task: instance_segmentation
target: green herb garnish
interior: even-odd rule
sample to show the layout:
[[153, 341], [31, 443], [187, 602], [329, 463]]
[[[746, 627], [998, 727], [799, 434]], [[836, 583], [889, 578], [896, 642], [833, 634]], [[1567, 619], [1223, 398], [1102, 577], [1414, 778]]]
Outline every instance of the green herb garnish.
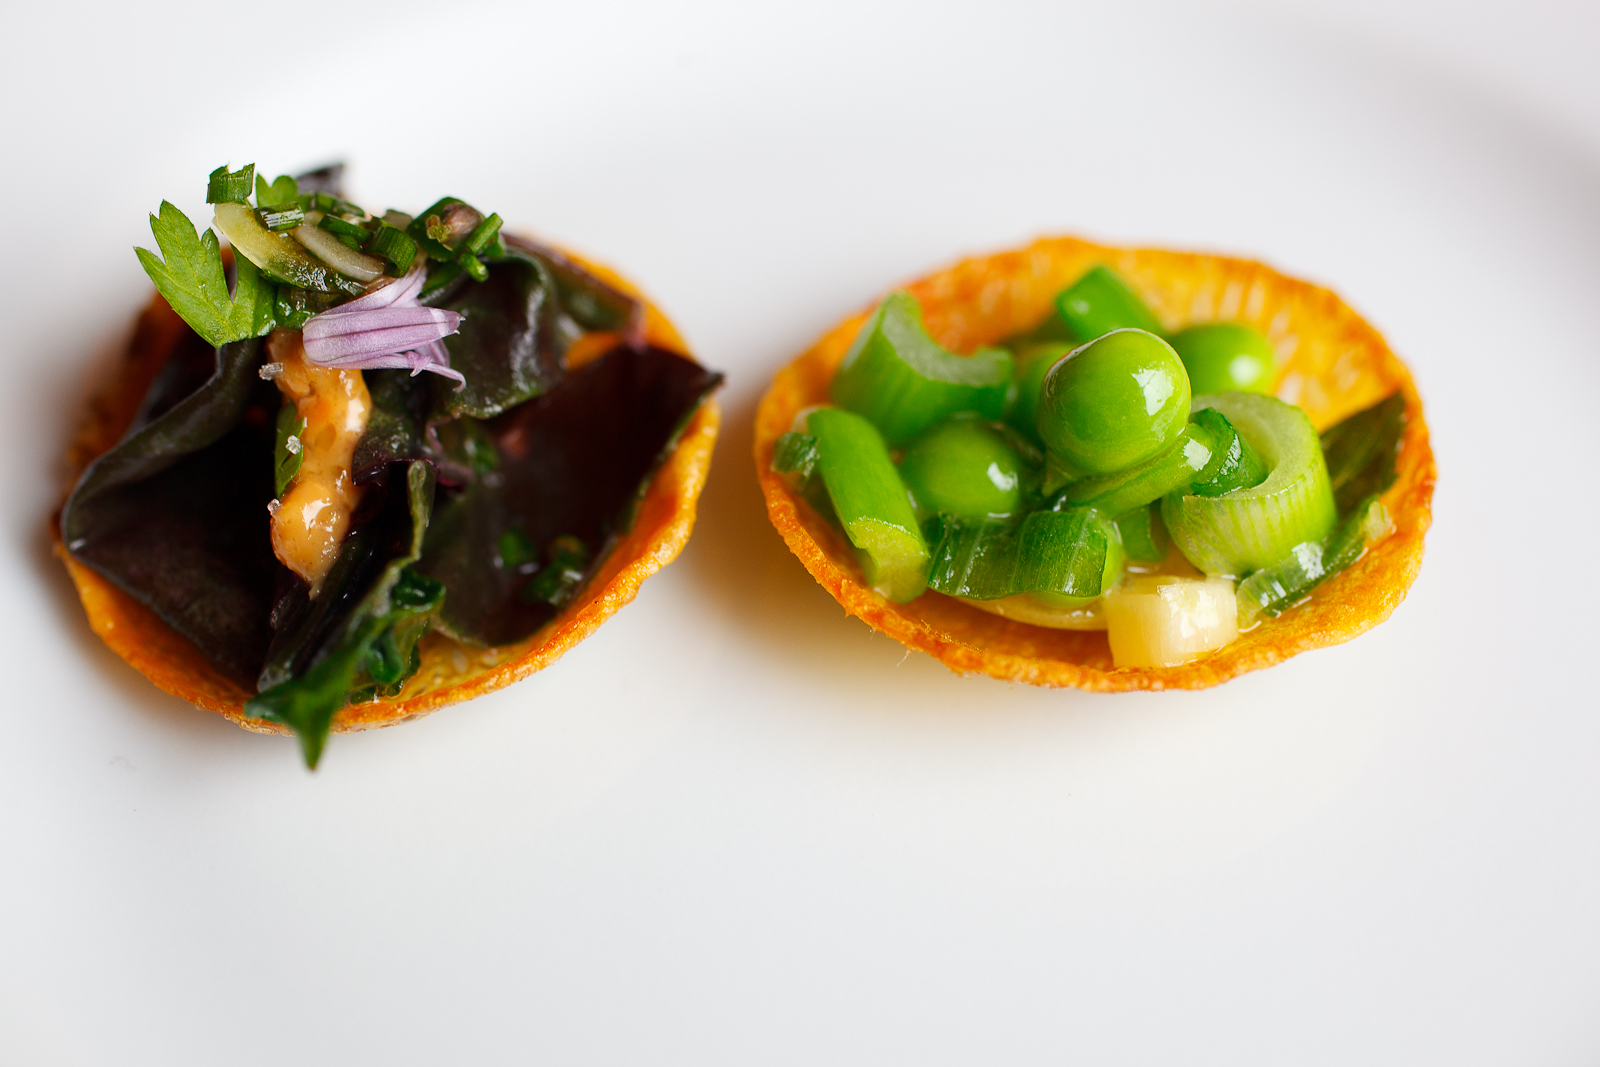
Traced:
[[274, 326], [272, 286], [264, 280], [258, 268], [242, 256], [235, 258], [236, 283], [233, 295], [229, 294], [217, 235], [210, 229], [199, 235], [190, 220], [170, 202], [162, 201], [159, 215], [150, 215], [152, 230], [163, 259], [145, 248], [135, 249], [140, 261], [170, 306], [209, 343], [218, 347], [229, 342], [267, 334]]
[[288, 175], [281, 175], [269, 184], [264, 177], [258, 175], [255, 179], [256, 207], [261, 208], [279, 207], [293, 205], [298, 206], [299, 191], [296, 179]]
[[276, 422], [276, 438], [274, 471], [276, 496], [281, 497], [290, 483], [300, 471], [304, 456], [303, 434], [307, 425], [307, 419], [299, 415], [297, 407], [292, 401], [285, 399], [280, 407]]
[[209, 204], [230, 203], [248, 204], [253, 189], [254, 171], [254, 164], [249, 164], [239, 170], [232, 172], [228, 171], [226, 165], [219, 167], [210, 174], [208, 184], [206, 200]]

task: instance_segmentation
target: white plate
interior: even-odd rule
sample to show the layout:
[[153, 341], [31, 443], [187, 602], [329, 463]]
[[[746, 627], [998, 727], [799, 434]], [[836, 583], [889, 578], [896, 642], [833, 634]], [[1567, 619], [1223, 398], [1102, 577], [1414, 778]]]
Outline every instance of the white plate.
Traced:
[[[1600, 707], [1590, 682], [1595, 644], [1600, 265], [1599, 96], [1550, 96], [1598, 27], [1591, 11], [1460, 13], [1452, 7], [1377, 4], [1359, 20], [1081, 4], [983, 11], [806, 5], [762, 13], [748, 7], [203, 6], [157, 13], [44, 5], [10, 16], [3, 124], [5, 451], [4, 749], [0, 749], [0, 1062], [80, 1064], [483, 1063], [1593, 1063], [1600, 954]], [[625, 268], [675, 317], [704, 361], [729, 373], [726, 428], [693, 542], [638, 600], [552, 669], [508, 690], [397, 729], [333, 739], [320, 772], [305, 773], [289, 740], [254, 736], [158, 693], [93, 638], [42, 534], [85, 377], [122, 343], [147, 287], [130, 250], [163, 195], [197, 213], [206, 172], [224, 160], [286, 170], [344, 155], [359, 200], [413, 207], [450, 192]], [[1201, 693], [1094, 696], [958, 678], [843, 615], [766, 525], [749, 456], [752, 407], [773, 371], [837, 318], [904, 278], [1047, 231], [1246, 254], [1333, 286], [1385, 332], [1420, 381], [1441, 466], [1435, 525], [1420, 579], [1391, 621], [1358, 640]]]

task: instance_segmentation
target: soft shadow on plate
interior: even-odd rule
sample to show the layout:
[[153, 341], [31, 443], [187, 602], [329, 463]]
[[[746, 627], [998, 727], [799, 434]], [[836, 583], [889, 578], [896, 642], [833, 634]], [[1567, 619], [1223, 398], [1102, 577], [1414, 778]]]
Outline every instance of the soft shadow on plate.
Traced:
[[894, 645], [893, 663], [900, 651], [897, 645], [866, 640], [873, 634], [866, 626], [846, 616], [797, 561], [768, 521], [752, 458], [753, 424], [760, 391], [752, 389], [746, 395], [725, 397], [728, 409], [711, 476], [702, 496], [695, 530], [683, 555], [683, 566], [692, 572], [696, 595], [774, 660], [829, 665], [830, 670], [853, 674], [883, 663], [888, 646]]
[[721, 616], [720, 623], [739, 634], [743, 649], [758, 651], [774, 691], [786, 691], [790, 684], [830, 695], [816, 704], [819, 713], [861, 715], [864, 708], [883, 723], [962, 722], [980, 714], [992, 723], [1000, 716], [1020, 722], [1042, 715], [1097, 719], [1109, 711], [1123, 716], [1142, 708], [1154, 714], [1168, 714], [1172, 706], [1125, 698], [1112, 707], [1103, 696], [1067, 690], [1041, 690], [981, 676], [959, 676], [929, 657], [911, 651], [844, 612], [786, 546], [768, 518], [752, 458], [755, 410], [767, 379], [763, 376], [743, 395], [725, 397], [727, 413], [712, 476], [701, 499], [697, 525], [680, 564], [691, 572], [696, 597]]

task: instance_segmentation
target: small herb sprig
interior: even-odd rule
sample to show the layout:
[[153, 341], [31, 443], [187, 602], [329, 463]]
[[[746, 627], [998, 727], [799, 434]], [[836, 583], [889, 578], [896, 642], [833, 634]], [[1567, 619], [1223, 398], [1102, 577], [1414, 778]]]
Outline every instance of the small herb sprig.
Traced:
[[285, 174], [269, 181], [250, 164], [236, 170], [219, 167], [208, 176], [207, 204], [242, 206], [227, 208], [229, 235], [235, 251], [235, 283], [230, 294], [217, 233], [209, 227], [202, 232], [176, 207], [165, 200], [150, 221], [159, 253], [137, 247], [138, 258], [164, 298], [194, 330], [214, 346], [265, 335], [278, 326], [301, 329], [310, 318], [358, 296], [381, 274], [401, 279], [414, 269], [426, 265], [422, 297], [440, 290], [464, 273], [479, 282], [487, 277], [487, 264], [506, 255], [497, 214], [485, 216], [456, 198], [443, 198], [416, 219], [395, 210], [377, 216], [342, 198], [318, 190], [301, 193], [296, 178]]

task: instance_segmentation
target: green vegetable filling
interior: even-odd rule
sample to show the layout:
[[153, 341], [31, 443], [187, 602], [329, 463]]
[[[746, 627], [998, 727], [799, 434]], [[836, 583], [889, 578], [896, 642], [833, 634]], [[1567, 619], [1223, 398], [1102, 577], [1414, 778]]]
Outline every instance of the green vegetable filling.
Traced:
[[883, 437], [868, 419], [841, 409], [819, 409], [809, 416], [806, 427], [817, 442], [817, 467], [838, 520], [850, 542], [856, 547], [868, 584], [888, 598], [902, 603], [922, 593], [927, 581], [928, 550], [907, 491], [891, 459]]
[[921, 307], [909, 293], [899, 292], [886, 297], [861, 329], [832, 381], [833, 399], [840, 407], [863, 416], [876, 427], [890, 446], [899, 447], [947, 416], [959, 412], [974, 412], [992, 420], [1002, 416], [1012, 376], [1014, 358], [1004, 349], [984, 349], [966, 358], [943, 349], [929, 337], [923, 324]]
[[1262, 334], [1239, 323], [1200, 324], [1164, 338], [1155, 315], [1117, 274], [1099, 264], [1059, 295], [1050, 319], [1012, 342], [1020, 352], [1013, 364], [993, 349], [965, 359], [945, 351], [927, 336], [916, 301], [903, 291], [886, 298], [863, 325], [831, 385], [837, 408], [811, 412], [805, 430], [779, 437], [771, 465], [820, 510], [832, 515], [858, 550], [869, 583], [900, 601], [927, 589], [979, 601], [1027, 595], [1050, 605], [1088, 605], [1119, 581], [1126, 561], [1163, 565], [1174, 545], [1198, 570], [1237, 579], [1241, 628], [1286, 609], [1356, 559], [1391, 527], [1377, 496], [1392, 484], [1404, 419], [1404, 399], [1394, 395], [1317, 436], [1304, 412], [1265, 394], [1274, 373], [1274, 350]]
[[[170, 202], [149, 220], [158, 251], [135, 250], [159, 292], [189, 327], [145, 396], [140, 423], [86, 471], [61, 513], [62, 538], [74, 557], [101, 572], [193, 643], [225, 677], [254, 692], [245, 714], [291, 727], [314, 768], [337, 712], [349, 703], [396, 696], [420, 667], [419, 640], [432, 629], [475, 645], [508, 645], [533, 635], [579, 592], [630, 525], [650, 480], [699, 404], [722, 380], [679, 354], [643, 343], [644, 306], [556, 250], [502, 235], [502, 219], [447, 196], [416, 217], [393, 210], [376, 216], [339, 196], [340, 165], [269, 181], [251, 166], [213, 171], [205, 189], [216, 218], [203, 232]], [[261, 339], [277, 328], [294, 329], [368, 291], [378, 270], [397, 278], [427, 261], [421, 302], [460, 316], [460, 329], [442, 341], [466, 387], [381, 363], [336, 363], [363, 374], [373, 407], [348, 472], [363, 501], [316, 596], [275, 560], [267, 518], [303, 466], [306, 420], [279, 396]], [[616, 331], [625, 339], [571, 373], [563, 361], [568, 345], [595, 331]], [[906, 527], [920, 539], [902, 489]], [[403, 349], [355, 357], [390, 360]], [[233, 245], [227, 264], [218, 232]]]

